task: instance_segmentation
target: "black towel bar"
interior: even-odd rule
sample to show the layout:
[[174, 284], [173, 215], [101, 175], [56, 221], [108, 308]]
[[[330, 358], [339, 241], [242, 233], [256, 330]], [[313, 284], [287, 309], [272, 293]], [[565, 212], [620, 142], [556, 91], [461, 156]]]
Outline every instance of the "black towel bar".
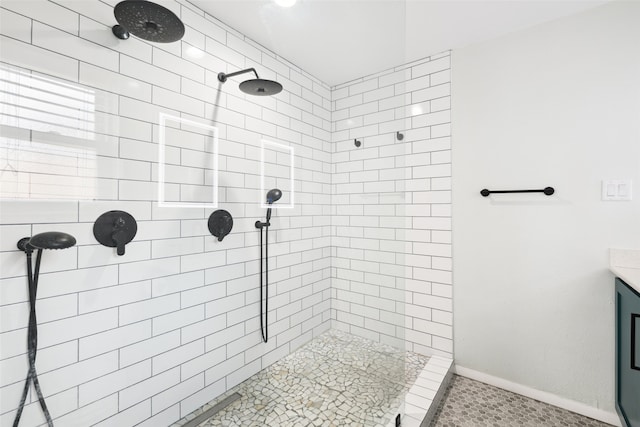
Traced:
[[499, 194], [510, 193], [543, 193], [548, 196], [552, 195], [555, 191], [553, 187], [547, 187], [543, 189], [518, 190], [492, 190], [484, 189], [479, 192], [484, 197], [486, 197], [493, 193]]

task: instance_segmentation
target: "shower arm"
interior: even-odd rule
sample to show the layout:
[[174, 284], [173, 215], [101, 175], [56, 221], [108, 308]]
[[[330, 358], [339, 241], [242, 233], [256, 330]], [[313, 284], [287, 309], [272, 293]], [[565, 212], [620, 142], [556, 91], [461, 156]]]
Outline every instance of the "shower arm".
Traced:
[[247, 69], [227, 74], [220, 72], [218, 75], [218, 80], [223, 83], [226, 82], [227, 78], [233, 77], [237, 75], [243, 74], [249, 72], [253, 72], [258, 80], [259, 78], [258, 74], [254, 68], [249, 68]]

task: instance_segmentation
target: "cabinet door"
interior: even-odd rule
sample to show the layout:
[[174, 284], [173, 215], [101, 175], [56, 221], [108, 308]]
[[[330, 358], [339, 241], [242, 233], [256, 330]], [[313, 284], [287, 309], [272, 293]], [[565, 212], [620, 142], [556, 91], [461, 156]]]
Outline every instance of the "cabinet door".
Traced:
[[640, 427], [640, 295], [619, 279], [616, 279], [616, 378], [616, 408], [621, 417], [628, 427]]

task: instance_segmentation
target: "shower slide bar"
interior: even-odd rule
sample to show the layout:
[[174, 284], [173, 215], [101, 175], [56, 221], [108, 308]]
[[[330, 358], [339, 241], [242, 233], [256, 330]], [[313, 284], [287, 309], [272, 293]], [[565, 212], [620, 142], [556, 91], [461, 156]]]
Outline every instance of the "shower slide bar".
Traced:
[[491, 194], [519, 193], [543, 193], [548, 196], [552, 195], [555, 191], [553, 187], [547, 187], [543, 189], [514, 190], [493, 190], [483, 189], [479, 192], [483, 197], [487, 197]]

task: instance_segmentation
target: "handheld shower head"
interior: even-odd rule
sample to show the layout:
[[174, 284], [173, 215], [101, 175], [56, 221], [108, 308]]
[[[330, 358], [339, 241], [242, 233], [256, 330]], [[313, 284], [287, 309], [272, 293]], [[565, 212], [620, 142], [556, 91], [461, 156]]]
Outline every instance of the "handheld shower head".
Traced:
[[65, 249], [73, 246], [76, 244], [76, 240], [73, 236], [66, 233], [53, 231], [55, 232], [46, 232], [35, 235], [29, 240], [29, 244], [37, 249]]
[[[266, 200], [268, 205], [271, 205], [282, 197], [282, 193], [280, 189], [275, 188], [270, 190], [269, 190], [266, 196]], [[271, 218], [271, 207], [267, 208], [267, 213], [266, 218], [268, 224]]]
[[282, 193], [280, 189], [275, 188], [268, 191], [268, 192], [266, 196], [266, 200], [269, 205], [270, 205], [277, 201], [282, 197]]

